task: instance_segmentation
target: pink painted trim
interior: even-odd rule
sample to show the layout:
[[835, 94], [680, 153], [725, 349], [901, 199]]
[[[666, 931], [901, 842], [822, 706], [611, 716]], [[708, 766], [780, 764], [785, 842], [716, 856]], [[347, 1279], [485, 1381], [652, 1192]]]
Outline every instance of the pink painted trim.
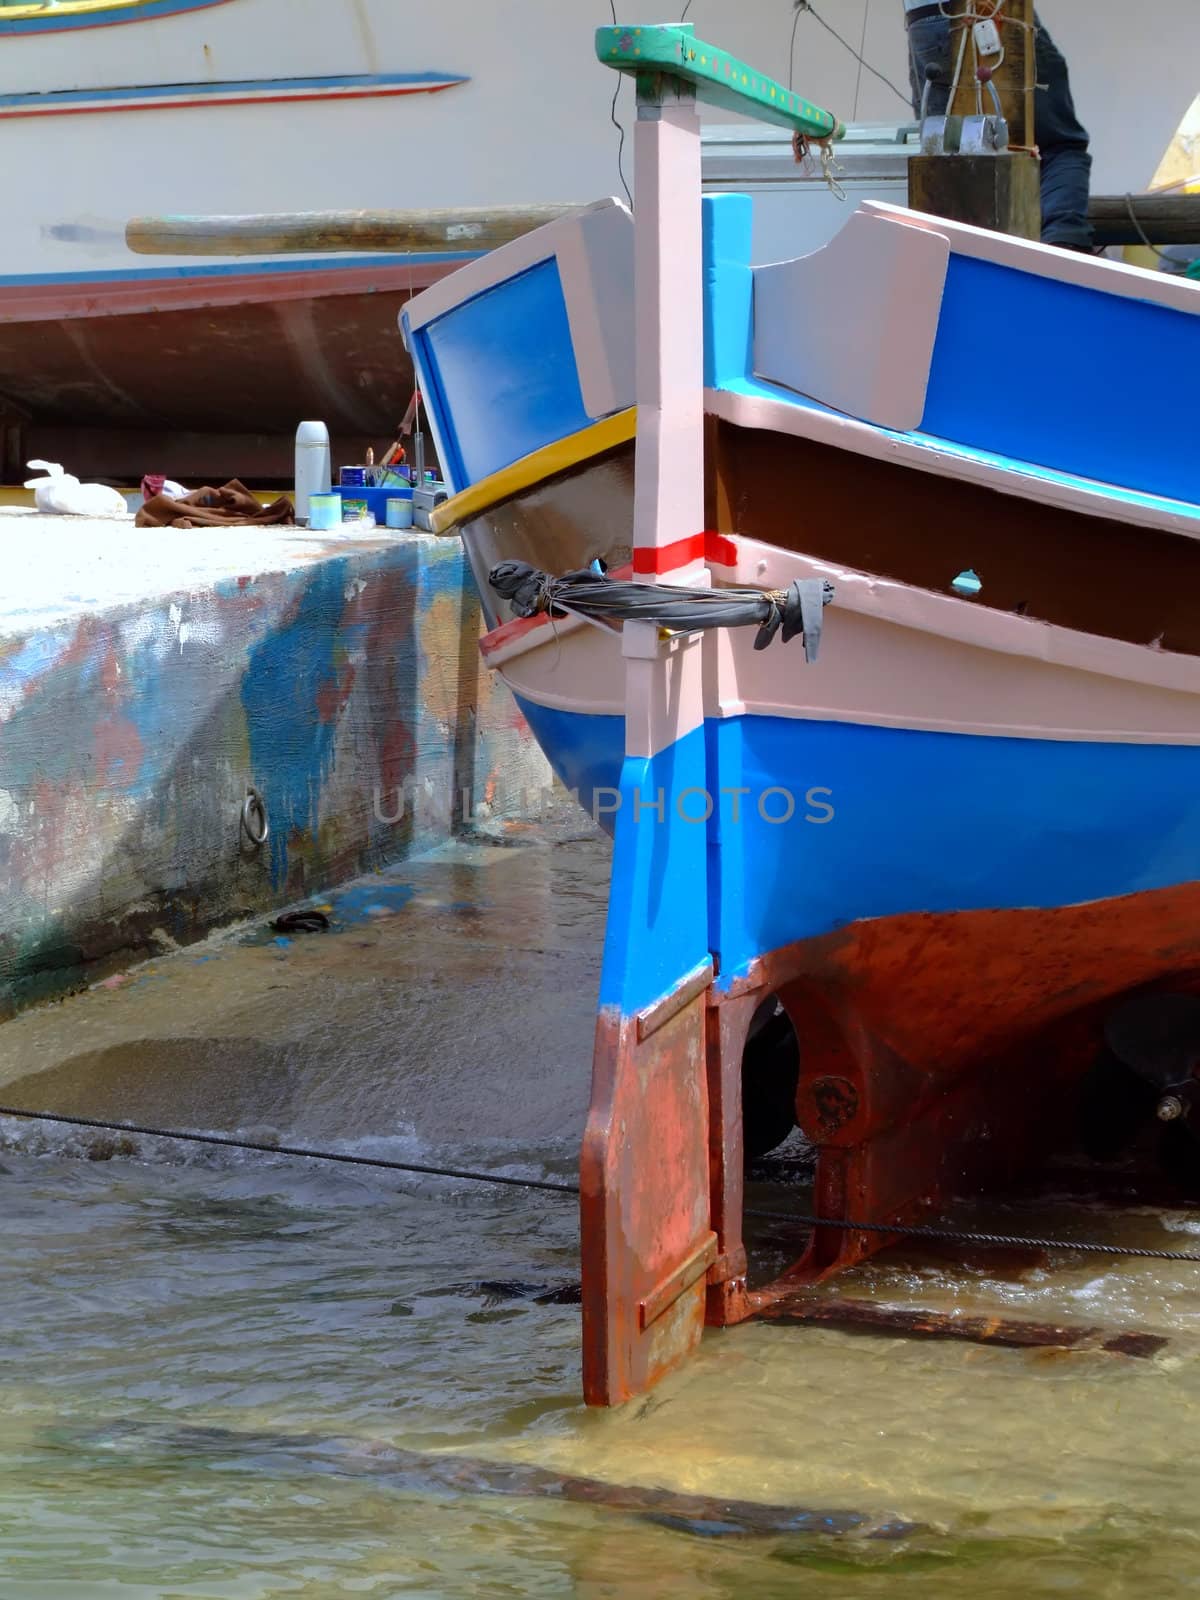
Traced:
[[827, 635], [818, 667], [783, 677], [743, 640], [725, 634], [719, 705], [709, 706], [709, 715], [765, 714], [997, 736], [1138, 743], [1200, 744], [1200, 660], [1071, 630], [784, 551], [760, 541], [739, 539], [740, 562], [731, 580], [782, 589], [796, 578], [823, 577], [835, 583], [835, 602], [826, 615]]
[[1200, 314], [1200, 291], [1191, 280], [1012, 237], [879, 201], [864, 200], [859, 208], [872, 216], [946, 236], [953, 252], [1057, 281], [1122, 297], [1148, 301], [1191, 314]]
[[[835, 410], [890, 429], [908, 431], [918, 428], [924, 415], [932, 356], [938, 332], [950, 247], [943, 233], [903, 226], [859, 209], [824, 247], [793, 260], [758, 266], [753, 271], [753, 370], [756, 376], [809, 397]], [[853, 306], [850, 316], [823, 315], [817, 307]]]
[[1200, 659], [1094, 635], [988, 607], [801, 555], [741, 536], [732, 582], [782, 590], [798, 577], [822, 575], [837, 585], [836, 606], [990, 651], [1026, 656], [1041, 663], [1065, 666], [1097, 675], [1195, 695], [1200, 693]]
[[456, 262], [422, 263], [410, 263], [326, 268], [292, 272], [270, 270], [209, 276], [185, 272], [173, 277], [0, 286], [0, 324], [8, 324], [197, 309], [248, 304], [320, 299], [337, 295], [364, 295], [382, 292], [405, 293], [431, 285], [455, 270]]
[[[714, 663], [704, 707], [707, 716], [767, 715], [987, 736], [1139, 744], [1200, 745], [1200, 660], [1065, 629], [784, 551], [766, 543], [740, 537], [720, 540], [722, 555], [734, 558], [719, 569], [722, 582], [783, 589], [796, 578], [826, 577], [836, 585], [835, 603], [826, 614], [826, 635], [818, 664], [785, 671], [778, 651], [754, 652], [752, 630], [730, 630], [690, 641], [689, 650], [711, 650]], [[560, 624], [555, 637], [542, 625], [515, 633], [507, 653], [488, 657], [515, 691], [538, 704], [595, 715], [619, 713], [620, 642], [589, 628]]]

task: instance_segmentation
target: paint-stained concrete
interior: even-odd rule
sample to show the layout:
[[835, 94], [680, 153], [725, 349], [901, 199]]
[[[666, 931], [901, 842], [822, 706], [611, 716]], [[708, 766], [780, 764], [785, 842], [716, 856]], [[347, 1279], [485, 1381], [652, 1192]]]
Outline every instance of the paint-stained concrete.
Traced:
[[[457, 542], [420, 535], [312, 534], [303, 529], [138, 530], [130, 522], [51, 518], [0, 510], [0, 1017], [28, 1001], [59, 993], [134, 955], [194, 940], [222, 922], [281, 904], [436, 843], [466, 818], [517, 816], [548, 783], [548, 770], [507, 692], [478, 660], [478, 603]], [[255, 849], [241, 828], [241, 807], [251, 785], [265, 798], [271, 829], [266, 847]]]

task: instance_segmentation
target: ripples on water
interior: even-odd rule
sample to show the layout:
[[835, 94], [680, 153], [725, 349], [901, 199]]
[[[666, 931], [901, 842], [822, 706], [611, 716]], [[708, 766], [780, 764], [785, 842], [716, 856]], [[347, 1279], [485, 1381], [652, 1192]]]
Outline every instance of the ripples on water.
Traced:
[[[1095, 1320], [1167, 1333], [1167, 1351], [1148, 1362], [756, 1326], [709, 1337], [697, 1361], [646, 1400], [611, 1414], [587, 1413], [579, 1401], [579, 1309], [532, 1294], [578, 1281], [576, 1209], [569, 1199], [165, 1144], [114, 1141], [0, 1122], [0, 1349], [0, 1600], [118, 1595], [152, 1600], [340, 1596], [830, 1597], [1161, 1597], [1200, 1591], [1200, 1527], [1189, 1467], [1199, 1403], [1197, 1267], [1068, 1259], [1003, 1280], [911, 1256], [867, 1265], [844, 1292], [944, 1310], [960, 1305], [1042, 1320]], [[777, 1531], [630, 1502], [608, 1507], [555, 1489], [556, 1474], [790, 1508], [903, 1518], [921, 1528], [901, 1540]], [[366, 1153], [570, 1178], [577, 1139], [433, 1140], [410, 1130], [355, 1144]], [[1092, 1215], [1065, 1204], [1004, 1214], [1011, 1232], [1062, 1229], [1179, 1249], [1200, 1237], [1189, 1214]], [[316, 1143], [313, 1126], [279, 1123], [279, 1134]]]
[[[24, 1596], [559, 1595], [1164, 1595], [1200, 1587], [1187, 1454], [1198, 1398], [1193, 1350], [1148, 1364], [755, 1327], [710, 1339], [695, 1367], [620, 1415], [587, 1414], [578, 1402], [578, 1310], [489, 1297], [473, 1283], [560, 1284], [577, 1277], [574, 1206], [551, 1196], [481, 1190], [145, 1144], [139, 1157], [90, 1162], [10, 1124], [1, 1177], [7, 1222], [0, 1244], [0, 1335], [6, 1355], [0, 1400], [0, 1594]], [[708, 1538], [703, 1527], [537, 1495], [497, 1493], [490, 1465], [503, 1462], [762, 1502], [904, 1515], [927, 1530], [888, 1544], [785, 1534]], [[1170, 1313], [1183, 1339], [1195, 1292], [1179, 1267], [1167, 1273], [1079, 1272], [1056, 1292], [1117, 1301], [1147, 1313], [1157, 1287], [1188, 1300]], [[945, 1274], [929, 1267], [910, 1274], [924, 1301], [950, 1294]], [[562, 1174], [572, 1151], [524, 1152], [526, 1169]], [[456, 1150], [455, 1160], [496, 1160], [496, 1150]], [[390, 1153], [428, 1156], [400, 1138]]]

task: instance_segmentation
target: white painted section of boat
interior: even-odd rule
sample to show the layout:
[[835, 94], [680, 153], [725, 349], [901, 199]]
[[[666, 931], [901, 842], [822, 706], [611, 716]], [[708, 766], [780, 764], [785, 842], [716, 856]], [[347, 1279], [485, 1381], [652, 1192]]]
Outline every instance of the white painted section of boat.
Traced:
[[923, 415], [950, 249], [946, 233], [930, 228], [898, 227], [889, 215], [859, 209], [829, 244], [807, 256], [754, 269], [754, 374], [870, 423], [902, 431], [918, 429]]
[[[591, 39], [601, 15], [592, 0], [522, 0], [519, 8], [461, 0], [400, 7], [395, 0], [232, 0], [206, 10], [119, 26], [0, 37], [0, 95], [426, 70], [466, 75], [470, 82], [438, 94], [291, 104], [265, 104], [15, 119], [5, 125], [5, 243], [0, 282], [22, 276], [144, 270], [155, 263], [126, 251], [123, 227], [131, 215], [249, 213], [397, 205], [407, 208], [580, 201], [618, 190], [617, 133], [609, 119], [614, 75], [593, 59]], [[1153, 0], [1153, 26], [1131, 27], [1124, 0], [1042, 0], [1041, 14], [1068, 58], [1077, 108], [1093, 139], [1095, 189], [1114, 193], [1145, 187], [1196, 91], [1200, 11], [1194, 0]], [[804, 93], [850, 121], [883, 123], [910, 116], [909, 108], [810, 17], [799, 17], [793, 75]], [[744, 0], [698, 20], [699, 33], [786, 81], [793, 12], [778, 0]], [[905, 92], [908, 84], [902, 10], [893, 0], [840, 0], [838, 30], [859, 41], [870, 64]], [[616, 115], [632, 128], [632, 92], [625, 84]], [[163, 269], [218, 264], [221, 258], [171, 258]]]
[[985, 735], [1072, 741], [1200, 745], [1200, 659], [1077, 631], [788, 552], [762, 542], [737, 538], [737, 567], [718, 569], [718, 581], [785, 589], [795, 579], [822, 578], [835, 584], [835, 602], [826, 610], [820, 660], [793, 671], [782, 663], [779, 646], [757, 653], [751, 630], [724, 630], [717, 636], [723, 649], [717, 692], [708, 705], [708, 715], [771, 715]]
[[619, 632], [605, 636], [574, 618], [552, 622], [548, 617], [496, 650], [483, 652], [486, 664], [497, 669], [507, 685], [516, 693], [527, 696], [533, 703], [555, 709], [621, 716], [625, 713], [624, 675]]
[[978, 485], [1023, 500], [1031, 500], [1088, 515], [1200, 539], [1200, 509], [1185, 502], [1131, 493], [1117, 486], [1053, 472], [1027, 464], [979, 455], [965, 449], [884, 431], [857, 419], [759, 395], [711, 389], [706, 391], [706, 409], [710, 414], [744, 427], [784, 433], [925, 472]]
[[[796, 662], [799, 644], [755, 651], [753, 627], [691, 635], [692, 645], [707, 651], [705, 712], [708, 717], [771, 716], [997, 737], [1136, 744], [1200, 745], [1200, 662], [1195, 658], [1086, 634], [788, 552], [761, 542], [737, 538], [737, 566], [714, 569], [719, 582], [783, 589], [795, 579], [825, 578], [835, 585], [835, 600], [825, 613], [821, 653], [817, 663]], [[619, 643], [585, 627], [565, 637], [542, 624], [524, 634], [505, 655], [501, 674], [511, 689], [538, 704], [592, 715], [617, 714], [621, 708], [610, 688], [620, 681]]]

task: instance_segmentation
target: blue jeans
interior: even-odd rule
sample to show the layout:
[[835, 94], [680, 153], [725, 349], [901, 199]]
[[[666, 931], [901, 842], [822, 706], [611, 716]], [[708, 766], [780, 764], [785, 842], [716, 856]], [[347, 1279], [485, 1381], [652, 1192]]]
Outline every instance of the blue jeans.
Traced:
[[[1094, 236], [1087, 217], [1091, 167], [1088, 135], [1077, 119], [1070, 88], [1067, 62], [1035, 14], [1036, 46], [1035, 140], [1041, 152], [1042, 241], [1067, 248], [1086, 251], [1092, 248]], [[937, 69], [929, 90], [928, 115], [940, 116], [946, 113], [954, 67], [949, 20], [933, 15], [909, 23], [910, 85], [915, 113], [919, 116], [928, 65]]]

